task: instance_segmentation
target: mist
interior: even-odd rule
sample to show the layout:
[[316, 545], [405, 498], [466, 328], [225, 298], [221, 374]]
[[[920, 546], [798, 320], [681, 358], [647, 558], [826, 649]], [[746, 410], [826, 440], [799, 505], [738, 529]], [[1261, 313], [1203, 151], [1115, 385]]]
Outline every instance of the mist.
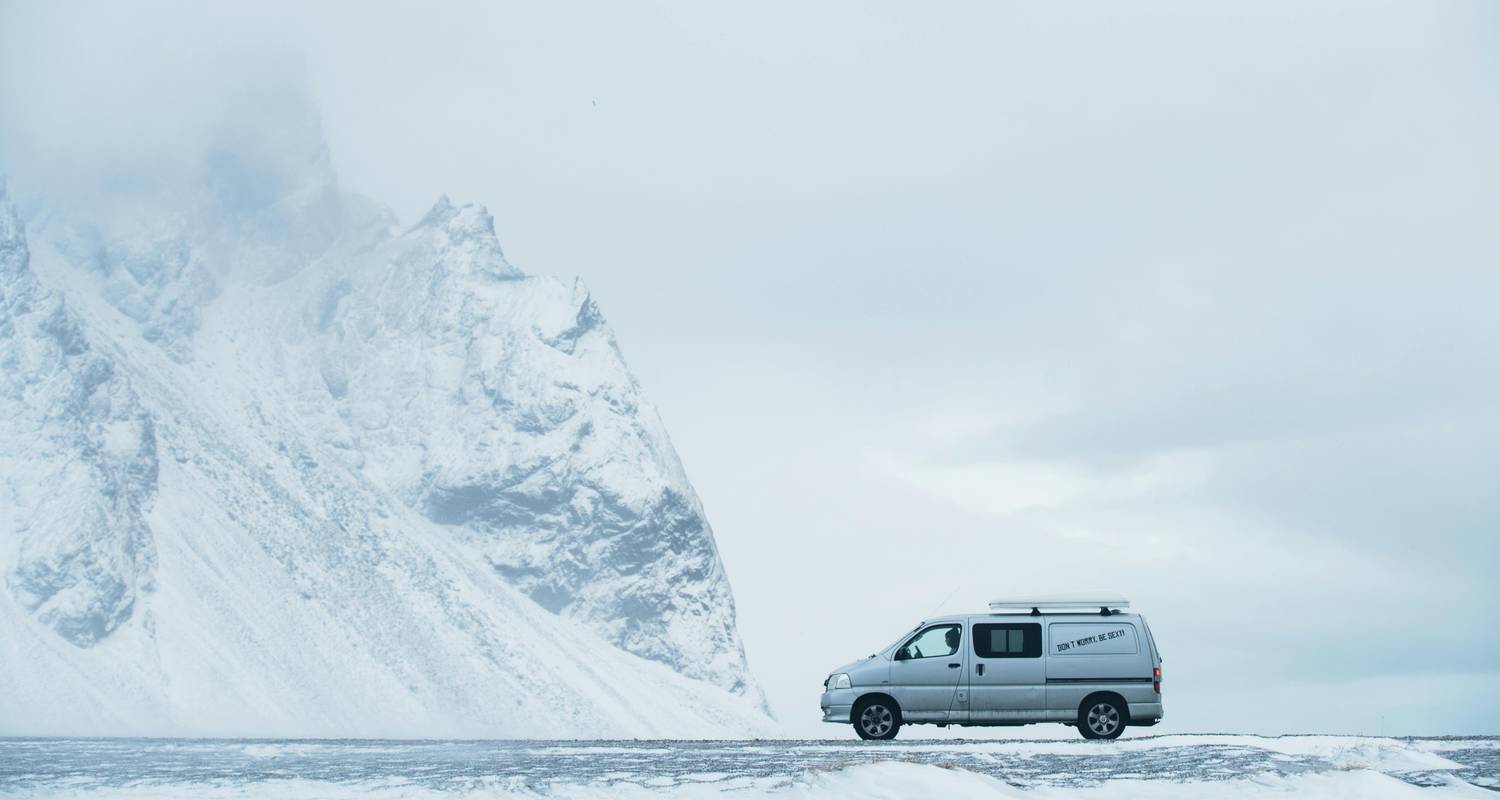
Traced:
[[[488, 207], [508, 259], [528, 273], [582, 277], [613, 326], [630, 367], [656, 405], [708, 514], [733, 589], [750, 665], [782, 726], [800, 736], [834, 735], [814, 702], [824, 674], [937, 612], [980, 610], [991, 596], [1038, 591], [1119, 590], [1147, 615], [1163, 649], [1171, 712], [1160, 730], [1417, 734], [1494, 733], [1500, 643], [1483, 633], [1500, 609], [1492, 571], [1500, 559], [1500, 314], [1500, 149], [1500, 10], [1487, 4], [1362, 3], [1036, 7], [1020, 3], [695, 5], [383, 4], [379, 7], [0, 4], [0, 170], [28, 221], [79, 203], [124, 216], [216, 203], [256, 209], [317, 173], [412, 225], [443, 195]], [[233, 196], [201, 194], [226, 169]], [[1221, 717], [1226, 696], [1245, 702], [1241, 716]]]

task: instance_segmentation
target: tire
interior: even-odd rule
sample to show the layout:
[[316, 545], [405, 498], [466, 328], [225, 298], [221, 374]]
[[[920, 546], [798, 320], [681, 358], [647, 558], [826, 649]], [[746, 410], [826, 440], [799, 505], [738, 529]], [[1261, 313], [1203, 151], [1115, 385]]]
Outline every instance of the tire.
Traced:
[[880, 697], [861, 700], [856, 703], [851, 712], [851, 721], [856, 732], [861, 739], [870, 740], [889, 740], [894, 739], [902, 724], [899, 707], [891, 699]]
[[1096, 696], [1086, 699], [1080, 707], [1077, 725], [1081, 734], [1087, 739], [1106, 740], [1116, 739], [1122, 734], [1127, 724], [1128, 717], [1124, 704], [1116, 698]]

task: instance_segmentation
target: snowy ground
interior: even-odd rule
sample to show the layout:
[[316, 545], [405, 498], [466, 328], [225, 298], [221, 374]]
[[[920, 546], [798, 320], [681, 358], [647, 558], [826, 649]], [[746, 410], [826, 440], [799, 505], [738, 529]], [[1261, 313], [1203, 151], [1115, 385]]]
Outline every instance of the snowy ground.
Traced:
[[1363, 797], [1422, 798], [1500, 798], [1500, 737], [1407, 739], [1306, 736], [1272, 738], [1221, 735], [1131, 737], [1110, 744], [1084, 741], [902, 741], [886, 743], [827, 741], [353, 741], [49, 739], [0, 739], [0, 797], [113, 798], [534, 797], [583, 798], [900, 797], [1162, 798]]

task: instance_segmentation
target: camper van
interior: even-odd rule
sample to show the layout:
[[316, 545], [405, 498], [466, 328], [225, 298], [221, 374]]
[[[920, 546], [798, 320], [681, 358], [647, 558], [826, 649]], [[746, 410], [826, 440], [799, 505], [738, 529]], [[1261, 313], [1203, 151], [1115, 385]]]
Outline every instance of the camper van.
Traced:
[[821, 702], [824, 722], [851, 724], [862, 739], [892, 739], [905, 724], [996, 726], [1057, 722], [1076, 727], [1086, 739], [1117, 739], [1127, 726], [1152, 726], [1163, 718], [1161, 657], [1144, 616], [1126, 611], [1129, 601], [1116, 595], [1090, 594], [995, 599], [988, 614], [946, 616], [920, 623], [885, 649], [836, 670], [825, 679]]

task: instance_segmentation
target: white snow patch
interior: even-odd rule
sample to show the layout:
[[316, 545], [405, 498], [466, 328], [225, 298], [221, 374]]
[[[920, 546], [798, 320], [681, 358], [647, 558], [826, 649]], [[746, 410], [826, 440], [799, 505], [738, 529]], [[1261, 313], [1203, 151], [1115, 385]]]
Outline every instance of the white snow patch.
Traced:
[[555, 798], [559, 800], [700, 800], [854, 798], [865, 800], [909, 800], [940, 797], [946, 800], [995, 800], [999, 798], [1030, 798], [1038, 800], [1254, 800], [1263, 798], [1433, 800], [1448, 798], [1493, 798], [1493, 792], [1457, 782], [1437, 787], [1418, 787], [1372, 770], [1353, 770], [1289, 777], [1266, 776], [1218, 782], [1165, 783], [1146, 780], [1115, 780], [1095, 787], [1022, 789], [974, 772], [933, 766], [888, 762], [854, 767], [797, 780], [763, 779], [724, 784], [648, 779], [643, 783], [578, 784], [558, 783], [536, 789], [510, 781], [476, 780], [473, 785], [454, 791], [436, 790], [399, 780], [343, 783], [292, 779], [237, 785], [128, 786], [94, 790], [55, 788], [25, 795], [40, 800], [96, 800], [102, 798], [169, 800], [238, 800], [246, 798], [278, 798], [282, 800], [337, 800], [341, 798], [424, 800], [432, 798], [475, 800], [482, 798]]

